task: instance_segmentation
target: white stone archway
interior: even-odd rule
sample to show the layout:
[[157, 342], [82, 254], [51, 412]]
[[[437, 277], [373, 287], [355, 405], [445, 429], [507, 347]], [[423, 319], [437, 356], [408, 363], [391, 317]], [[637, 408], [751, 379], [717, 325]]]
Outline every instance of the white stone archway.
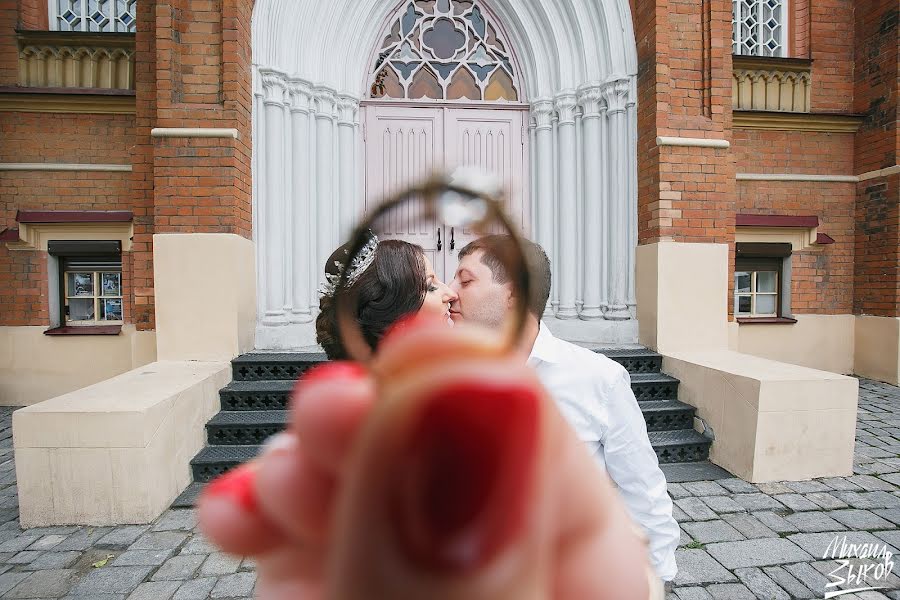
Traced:
[[[628, 0], [480, 0], [500, 19], [517, 60], [531, 112], [529, 135], [533, 237], [549, 251], [555, 272], [550, 325], [571, 339], [612, 343], [635, 341], [634, 304], [634, 250], [637, 238], [636, 181], [636, 50]], [[404, 3], [397, 0], [331, 0], [256, 0], [252, 23], [253, 97], [253, 220], [257, 254], [258, 321], [256, 346], [264, 350], [313, 345], [318, 283], [327, 256], [342, 241], [363, 205], [360, 173], [362, 142], [357, 110], [370, 85], [371, 56], [386, 23]]]

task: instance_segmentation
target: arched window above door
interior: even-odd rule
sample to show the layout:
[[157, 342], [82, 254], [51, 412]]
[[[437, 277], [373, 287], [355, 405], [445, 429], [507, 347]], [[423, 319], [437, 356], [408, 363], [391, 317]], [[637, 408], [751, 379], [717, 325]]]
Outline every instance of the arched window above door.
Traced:
[[374, 62], [370, 92], [371, 98], [452, 100], [519, 101], [518, 86], [509, 48], [493, 19], [477, 0], [410, 0], [404, 3], [391, 22]]

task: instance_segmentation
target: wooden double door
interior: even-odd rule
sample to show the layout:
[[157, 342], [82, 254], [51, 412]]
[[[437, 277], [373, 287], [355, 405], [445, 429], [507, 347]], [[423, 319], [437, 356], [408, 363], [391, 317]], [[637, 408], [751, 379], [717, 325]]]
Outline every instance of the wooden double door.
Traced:
[[[364, 108], [365, 174], [366, 210], [412, 183], [422, 182], [435, 172], [451, 172], [459, 166], [475, 166], [494, 174], [502, 183], [506, 192], [506, 211], [520, 230], [527, 233], [530, 223], [527, 196], [527, 154], [525, 128], [528, 108], [464, 108], [449, 106], [392, 106], [372, 103]], [[452, 280], [458, 261], [457, 252], [474, 238], [472, 232], [432, 220], [420, 219], [413, 206], [411, 210], [399, 212], [383, 225], [382, 236], [411, 242], [421, 246], [431, 261], [439, 278], [445, 281]]]

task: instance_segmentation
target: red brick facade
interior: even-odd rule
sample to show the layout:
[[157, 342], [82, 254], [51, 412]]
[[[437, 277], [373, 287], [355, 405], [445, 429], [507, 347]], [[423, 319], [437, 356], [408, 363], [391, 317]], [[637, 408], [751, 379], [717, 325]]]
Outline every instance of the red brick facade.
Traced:
[[[641, 245], [661, 240], [727, 243], [734, 249], [736, 213], [818, 215], [821, 227], [836, 243], [805, 250], [792, 259], [792, 308], [796, 313], [900, 315], [900, 276], [898, 268], [900, 174], [877, 177], [856, 184], [831, 181], [784, 182], [736, 180], [738, 174], [784, 173], [826, 175], [858, 175], [896, 166], [900, 139], [897, 134], [897, 5], [886, 0], [858, 4], [850, 0], [798, 1], [791, 3], [789, 57], [812, 59], [811, 112], [863, 115], [859, 133], [735, 128], [732, 106], [731, 0], [650, 0], [632, 3], [638, 61], [638, 235]], [[134, 213], [133, 249], [122, 264], [126, 286], [125, 319], [143, 329], [154, 329], [152, 234], [170, 232], [222, 232], [251, 237], [251, 64], [250, 29], [252, 2], [245, 0], [139, 0], [135, 62], [135, 109], [133, 115], [0, 112], [0, 162], [41, 162], [131, 164], [132, 172], [0, 171], [0, 230], [14, 226], [17, 209], [125, 209]], [[8, 249], [0, 243], [0, 325], [47, 325], [48, 319], [47, 261], [44, 252]], [[47, 28], [46, 0], [0, 0], [0, 87], [18, 84], [16, 29]], [[151, 138], [151, 129], [186, 127], [237, 129], [238, 138]], [[730, 148], [686, 147], [657, 144], [657, 137], [700, 138], [729, 141]]]

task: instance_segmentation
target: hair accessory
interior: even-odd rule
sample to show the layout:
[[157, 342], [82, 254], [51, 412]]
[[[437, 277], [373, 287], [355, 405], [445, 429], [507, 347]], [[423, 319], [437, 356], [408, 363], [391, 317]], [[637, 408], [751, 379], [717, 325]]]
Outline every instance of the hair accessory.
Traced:
[[[354, 259], [351, 263], [346, 285], [350, 287], [374, 261], [379, 239], [372, 233], [370, 239]], [[337, 268], [335, 273], [325, 272], [326, 281], [319, 286], [318, 291], [322, 296], [329, 297], [333, 297], [336, 291], [346, 264], [336, 260], [334, 264]], [[348, 250], [344, 248], [344, 253], [348, 255]]]

